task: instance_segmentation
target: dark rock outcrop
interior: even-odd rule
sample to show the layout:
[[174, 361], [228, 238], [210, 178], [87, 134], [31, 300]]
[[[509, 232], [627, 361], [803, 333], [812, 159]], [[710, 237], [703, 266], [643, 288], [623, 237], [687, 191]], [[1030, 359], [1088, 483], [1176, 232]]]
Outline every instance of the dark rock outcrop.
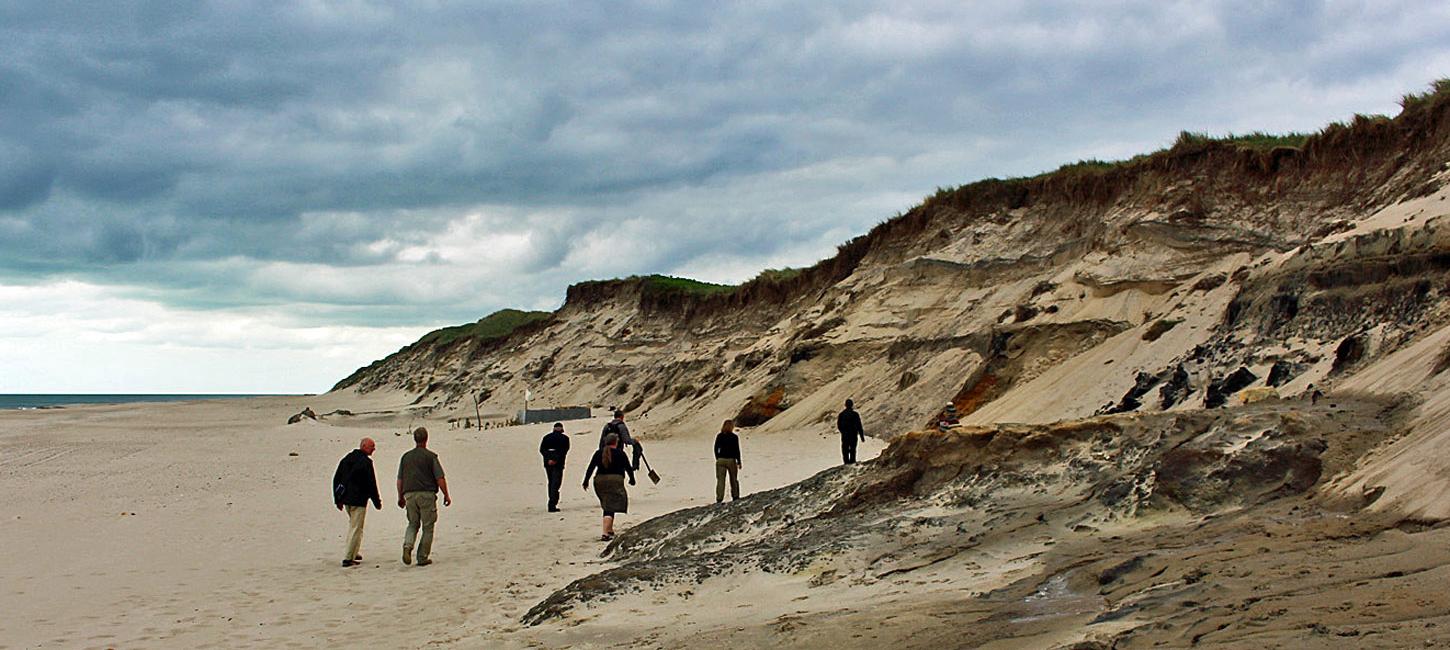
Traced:
[[1344, 338], [1336, 348], [1331, 374], [1338, 374], [1357, 363], [1364, 357], [1367, 347], [1366, 337], [1362, 333]]
[[1223, 378], [1210, 382], [1206, 391], [1204, 404], [1206, 408], [1216, 408], [1224, 405], [1228, 397], [1248, 386], [1257, 380], [1257, 376], [1245, 367], [1241, 367]]
[[1161, 376], [1139, 372], [1135, 377], [1135, 383], [1117, 404], [1103, 410], [1101, 414], [1110, 414], [1130, 412], [1139, 409], [1142, 405], [1141, 398], [1160, 382]]
[[1167, 380], [1159, 390], [1160, 408], [1166, 410], [1184, 401], [1192, 391], [1189, 374], [1182, 364], [1177, 364], [1171, 372]]

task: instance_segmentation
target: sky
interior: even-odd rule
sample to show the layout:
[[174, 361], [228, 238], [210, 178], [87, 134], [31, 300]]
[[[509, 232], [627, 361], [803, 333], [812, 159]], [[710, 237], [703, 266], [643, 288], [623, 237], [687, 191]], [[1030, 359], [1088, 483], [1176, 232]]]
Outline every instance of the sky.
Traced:
[[571, 283], [654, 272], [735, 284], [767, 268], [809, 265], [936, 191], [983, 178], [1030, 175], [1081, 159], [1121, 159], [1169, 145], [1179, 132], [1311, 131], [1358, 113], [1396, 114], [1398, 98], [1450, 73], [1450, 2], [1412, 2], [756, 2], [87, 2], [44, 1], [0, 3], [0, 392], [322, 392], [347, 374], [441, 326], [470, 322], [503, 307], [554, 310]]

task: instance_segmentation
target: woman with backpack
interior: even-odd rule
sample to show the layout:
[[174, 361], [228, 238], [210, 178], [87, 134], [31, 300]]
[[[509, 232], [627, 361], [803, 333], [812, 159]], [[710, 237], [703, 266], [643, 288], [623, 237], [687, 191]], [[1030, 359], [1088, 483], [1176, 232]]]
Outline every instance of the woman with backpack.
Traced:
[[629, 485], [635, 485], [634, 470], [631, 466], [627, 455], [619, 449], [619, 438], [617, 434], [610, 433], [605, 436], [603, 447], [595, 452], [586, 471], [582, 487], [587, 491], [592, 477], [595, 491], [603, 512], [601, 541], [607, 542], [614, 539], [614, 518], [617, 513], [627, 513], [628, 503], [628, 495], [624, 480], [627, 473]]

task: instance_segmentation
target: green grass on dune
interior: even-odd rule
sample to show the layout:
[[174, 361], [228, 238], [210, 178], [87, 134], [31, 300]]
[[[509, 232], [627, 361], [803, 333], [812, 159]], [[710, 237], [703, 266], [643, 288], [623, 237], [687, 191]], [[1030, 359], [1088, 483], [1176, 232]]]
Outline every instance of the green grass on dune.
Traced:
[[639, 277], [645, 292], [654, 293], [673, 293], [695, 295], [708, 295], [733, 291], [737, 286], [711, 283], [686, 278], [656, 274]]
[[[1008, 178], [1007, 181], [1023, 181], [1047, 178], [1060, 178], [1105, 173], [1171, 151], [1215, 145], [1227, 145], [1236, 148], [1261, 151], [1283, 148], [1301, 149], [1318, 134], [1371, 123], [1388, 123], [1392, 119], [1388, 116], [1357, 114], [1350, 121], [1332, 123], [1317, 133], [1292, 132], [1279, 134], [1259, 131], [1237, 134], [1215, 135], [1203, 132], [1182, 131], [1170, 147], [1120, 160], [1088, 159], [1062, 165], [1056, 169], [1033, 176]], [[1426, 92], [1407, 94], [1400, 99], [1400, 106], [1404, 112], [1421, 110], [1450, 97], [1450, 77], [1432, 82]], [[965, 186], [938, 187], [934, 194], [926, 198], [926, 202], [943, 199]]]
[[1173, 145], [1174, 148], [1216, 143], [1227, 144], [1242, 148], [1257, 149], [1269, 149], [1280, 147], [1301, 148], [1313, 134], [1298, 132], [1280, 134], [1274, 134], [1257, 131], [1241, 134], [1230, 133], [1222, 136], [1213, 136], [1207, 133], [1182, 131]]
[[1450, 78], [1444, 78], [1432, 82], [1428, 91], [1421, 93], [1413, 93], [1403, 96], [1400, 102], [1401, 110], [1414, 110], [1428, 106], [1438, 100], [1450, 96]]
[[780, 269], [770, 268], [763, 270], [752, 279], [751, 282], [783, 282], [791, 280], [798, 276], [803, 272], [802, 268], [785, 267]]
[[719, 284], [700, 281], [688, 278], [662, 275], [637, 276], [629, 279], [637, 279], [641, 282], [646, 293], [657, 294], [677, 294], [701, 296], [729, 293], [737, 290], [745, 284], [756, 283], [779, 283], [788, 281], [800, 275], [804, 269], [787, 267], [778, 269], [772, 268], [763, 270], [750, 280], [741, 285]]
[[506, 337], [518, 328], [551, 317], [551, 312], [535, 311], [524, 311], [513, 309], [504, 309], [495, 312], [471, 324], [447, 327], [435, 330], [425, 335], [419, 340], [419, 344], [429, 344], [446, 345], [461, 339], [474, 339], [485, 341]]

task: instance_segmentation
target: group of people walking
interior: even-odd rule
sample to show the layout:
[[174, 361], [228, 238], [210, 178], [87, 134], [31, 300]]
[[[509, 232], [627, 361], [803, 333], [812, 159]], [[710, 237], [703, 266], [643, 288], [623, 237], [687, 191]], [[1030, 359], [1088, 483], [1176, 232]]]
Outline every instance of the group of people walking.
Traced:
[[[437, 454], [427, 449], [428, 433], [426, 428], [420, 427], [411, 432], [416, 446], [401, 457], [397, 477], [397, 506], [405, 510], [408, 523], [404, 539], [402, 558], [404, 564], [413, 564], [415, 546], [417, 567], [432, 564], [430, 557], [434, 530], [437, 519], [437, 494], [442, 491], [444, 507], [450, 506], [452, 502], [444, 472]], [[367, 506], [370, 501], [378, 511], [382, 506], [371, 457], [377, 445], [371, 438], [363, 438], [357, 448], [341, 459], [333, 479], [334, 502], [337, 508], [350, 516], [342, 567], [352, 567], [362, 562], [360, 551]]]
[[[635, 473], [644, 457], [642, 444], [630, 434], [623, 410], [614, 410], [613, 419], [603, 427], [598, 447], [592, 455], [584, 475], [582, 487], [586, 492], [592, 483], [602, 511], [600, 541], [611, 541], [614, 537], [614, 520], [617, 514], [628, 512], [628, 492], [625, 486], [626, 475], [629, 485], [636, 485]], [[552, 431], [541, 439], [539, 451], [544, 461], [548, 484], [548, 512], [557, 512], [565, 460], [569, 450], [570, 442], [562, 423], [555, 422]], [[622, 449], [626, 445], [634, 447], [632, 457]]]
[[[438, 455], [427, 448], [428, 430], [421, 426], [412, 432], [415, 447], [400, 458], [397, 480], [398, 507], [405, 509], [408, 525], [405, 533], [402, 555], [403, 564], [426, 566], [432, 563], [430, 559], [434, 527], [437, 520], [437, 495], [441, 491], [445, 508], [453, 503]], [[599, 443], [585, 471], [582, 487], [587, 492], [592, 485], [602, 512], [600, 541], [613, 541], [615, 516], [628, 512], [628, 486], [636, 485], [635, 474], [644, 455], [641, 443], [629, 433], [622, 410], [613, 411], [614, 418], [603, 427]], [[370, 438], [363, 438], [358, 447], [341, 459], [333, 479], [334, 502], [338, 510], [347, 512], [349, 520], [342, 566], [351, 567], [361, 563], [360, 549], [368, 502], [381, 511], [381, 502], [371, 458], [377, 444]], [[714, 441], [716, 476], [716, 503], [723, 502], [728, 484], [731, 500], [740, 499], [739, 473], [743, 465], [739, 435], [735, 432], [733, 420], [726, 419]], [[556, 423], [541, 440], [539, 448], [546, 475], [548, 497], [547, 512], [557, 512], [570, 441], [562, 423]], [[837, 417], [837, 428], [841, 436], [843, 464], [855, 463], [857, 442], [866, 439], [860, 418], [851, 400], [846, 400], [845, 409]], [[632, 457], [622, 449], [632, 445]]]

